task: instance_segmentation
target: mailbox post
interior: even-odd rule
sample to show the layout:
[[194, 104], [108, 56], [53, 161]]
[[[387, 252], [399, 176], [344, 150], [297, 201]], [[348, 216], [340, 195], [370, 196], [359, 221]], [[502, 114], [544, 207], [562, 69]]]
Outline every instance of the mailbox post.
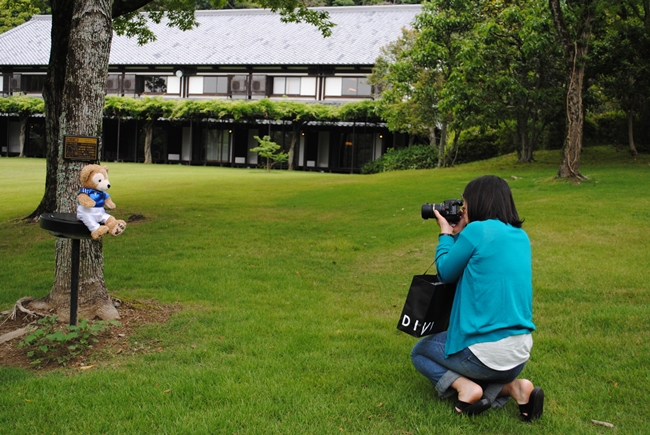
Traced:
[[75, 213], [45, 213], [40, 216], [40, 227], [48, 231], [52, 235], [60, 238], [71, 239], [72, 243], [71, 260], [71, 282], [70, 305], [70, 325], [77, 325], [79, 277], [80, 245], [80, 239], [91, 239], [90, 232], [83, 222], [78, 220]]

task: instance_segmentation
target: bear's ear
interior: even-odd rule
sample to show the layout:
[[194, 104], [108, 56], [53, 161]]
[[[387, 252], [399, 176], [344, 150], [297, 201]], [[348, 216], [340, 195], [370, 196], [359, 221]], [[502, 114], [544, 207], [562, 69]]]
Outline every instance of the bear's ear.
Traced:
[[94, 166], [97, 166], [95, 165], [88, 165], [84, 167], [83, 167], [80, 173], [80, 181], [82, 185], [86, 185], [85, 184], [90, 178], [94, 170]]
[[107, 173], [108, 173], [108, 168], [109, 167], [105, 166], [100, 167]]

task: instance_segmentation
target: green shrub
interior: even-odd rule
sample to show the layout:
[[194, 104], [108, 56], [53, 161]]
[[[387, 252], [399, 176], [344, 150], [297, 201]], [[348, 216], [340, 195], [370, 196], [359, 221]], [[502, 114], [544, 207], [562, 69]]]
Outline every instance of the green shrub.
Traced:
[[501, 148], [505, 146], [504, 141], [500, 140], [499, 134], [495, 131], [483, 132], [476, 131], [472, 132], [463, 132], [458, 141], [458, 152], [455, 159], [455, 164], [464, 163], [475, 161], [484, 160], [497, 156], [503, 153]]
[[121, 324], [114, 320], [89, 323], [87, 319], [81, 319], [78, 325], [63, 326], [58, 324], [56, 315], [40, 319], [36, 322], [38, 326], [34, 329], [19, 343], [18, 347], [27, 349], [27, 355], [31, 360], [31, 364], [39, 367], [55, 360], [60, 365], [65, 365], [74, 356], [84, 353], [88, 348], [92, 348], [92, 344], [98, 341], [96, 336], [113, 325]]
[[406, 148], [398, 149], [389, 148], [379, 159], [362, 166], [362, 174], [368, 174], [391, 171], [413, 169], [428, 169], [437, 167], [438, 159], [436, 149], [428, 145], [414, 145]]

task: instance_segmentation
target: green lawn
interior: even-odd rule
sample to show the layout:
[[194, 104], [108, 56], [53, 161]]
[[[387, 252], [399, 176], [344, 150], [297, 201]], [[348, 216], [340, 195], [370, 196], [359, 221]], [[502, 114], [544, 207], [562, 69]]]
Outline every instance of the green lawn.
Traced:
[[[147, 219], [129, 226], [123, 235], [104, 241], [105, 279], [111, 294], [126, 299], [152, 299], [184, 306], [167, 324], [142, 328], [131, 340], [133, 346], [156, 346], [164, 351], [104, 358], [91, 370], [62, 369], [42, 372], [0, 366], [0, 433], [31, 434], [469, 434], [650, 434], [650, 372], [647, 360], [650, 347], [650, 295], [648, 291], [650, 252], [650, 156], [633, 157], [606, 147], [584, 149], [581, 170], [591, 178], [580, 185], [554, 179], [560, 152], [537, 152], [535, 164], [519, 165], [514, 155], [442, 170], [394, 172], [369, 176], [163, 165], [109, 163], [116, 218], [142, 213]], [[427, 381], [410, 364], [410, 351], [416, 340], [395, 330], [410, 278], [425, 271], [433, 259], [438, 231], [436, 223], [420, 219], [420, 204], [458, 197], [469, 180], [488, 173], [507, 178], [533, 244], [535, 345], [524, 375], [546, 390], [544, 418], [530, 426], [519, 422], [515, 403], [472, 419], [451, 415], [452, 402], [440, 401]], [[54, 279], [54, 239], [36, 225], [20, 221], [36, 207], [43, 193], [45, 161], [38, 159], [0, 158], [0, 310], [9, 309], [20, 296], [45, 296]], [[614, 429], [593, 425], [591, 419], [613, 423]]]

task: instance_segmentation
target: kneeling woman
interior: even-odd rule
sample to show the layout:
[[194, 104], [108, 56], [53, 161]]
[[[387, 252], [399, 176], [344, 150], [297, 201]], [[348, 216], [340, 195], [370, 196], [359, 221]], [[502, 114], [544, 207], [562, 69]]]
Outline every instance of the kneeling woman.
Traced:
[[532, 321], [532, 258], [530, 242], [519, 218], [509, 186], [503, 179], [495, 176], [484, 176], [469, 182], [463, 194], [464, 206], [460, 222], [453, 227], [435, 210], [435, 214], [441, 231], [435, 259], [439, 280], [448, 283], [458, 282], [448, 331], [422, 338], [414, 347], [411, 356], [415, 368], [432, 382], [441, 397], [446, 398], [457, 392], [458, 396], [454, 409], [459, 414], [476, 415], [494, 406], [502, 405], [510, 395], [518, 402], [522, 420], [529, 421], [539, 418], [543, 413], [544, 392], [525, 379], [517, 379], [529, 358], [535, 326]]

